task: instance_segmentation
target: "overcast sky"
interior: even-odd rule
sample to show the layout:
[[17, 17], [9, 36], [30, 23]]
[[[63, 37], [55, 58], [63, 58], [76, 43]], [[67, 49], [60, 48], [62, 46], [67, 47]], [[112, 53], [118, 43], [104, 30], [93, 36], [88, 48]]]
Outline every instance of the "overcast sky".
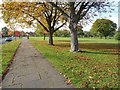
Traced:
[[[114, 0], [116, 4], [115, 11], [110, 14], [110, 13], [99, 14], [98, 16], [94, 18], [92, 23], [89, 23], [89, 25], [84, 26], [83, 30], [85, 31], [89, 31], [90, 30], [93, 23], [96, 19], [100, 18], [104, 18], [109, 19], [116, 23], [117, 23], [118, 26], [118, 6], [117, 8], [118, 4], [117, 6], [118, 2], [119, 1], [120, 1], [120, 0], [115, 0]], [[4, 25], [5, 27], [6, 25], [3, 20], [0, 19], [0, 31], [2, 27], [3, 29]], [[19, 28], [18, 30], [21, 30], [22, 32], [22, 30], [27, 32], [28, 30], [28, 32], [31, 31], [35, 31], [32, 29], [23, 29]], [[0, 4], [3, 2], [0, 0]], [[111, 17], [108, 16], [111, 15]], [[0, 15], [1, 17], [1, 13]], [[66, 26], [65, 28], [67, 28]], [[120, 13], [120, 12], [119, 11], [119, 13]]]

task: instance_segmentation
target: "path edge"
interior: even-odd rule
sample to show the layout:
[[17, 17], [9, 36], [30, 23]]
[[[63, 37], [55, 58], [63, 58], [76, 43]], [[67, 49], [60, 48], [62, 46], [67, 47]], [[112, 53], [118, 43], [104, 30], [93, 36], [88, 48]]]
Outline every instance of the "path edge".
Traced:
[[22, 42], [23, 41], [21, 41], [16, 50], [15, 51], [15, 52], [12, 57], [4, 72], [2, 72], [2, 82], [3, 80], [8, 72], [9, 72], [9, 67], [13, 64], [14, 58]]
[[59, 75], [65, 79], [64, 83], [67, 85], [73, 86], [73, 84], [67, 84], [68, 78], [69, 77], [65, 77], [63, 73], [61, 72], [56, 68], [55, 67], [44, 55], [40, 52], [38, 52], [40, 51], [36, 49], [38, 48], [35, 48], [33, 44], [28, 40], [28, 41], [34, 48], [42, 57], [43, 58], [49, 63], [52, 67], [53, 68], [59, 73]]

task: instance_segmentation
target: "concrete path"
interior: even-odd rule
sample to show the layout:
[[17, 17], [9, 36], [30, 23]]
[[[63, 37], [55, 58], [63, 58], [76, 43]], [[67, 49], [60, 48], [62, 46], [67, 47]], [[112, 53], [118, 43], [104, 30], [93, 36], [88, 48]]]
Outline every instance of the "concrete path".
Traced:
[[70, 85], [66, 85], [65, 83], [65, 79], [53, 68], [51, 64], [40, 55], [38, 51], [36, 51], [36, 49], [25, 39], [24, 39], [21, 44], [14, 58], [13, 64], [12, 64], [8, 73], [5, 77], [2, 83], [2, 88], [71, 88], [71, 86]]

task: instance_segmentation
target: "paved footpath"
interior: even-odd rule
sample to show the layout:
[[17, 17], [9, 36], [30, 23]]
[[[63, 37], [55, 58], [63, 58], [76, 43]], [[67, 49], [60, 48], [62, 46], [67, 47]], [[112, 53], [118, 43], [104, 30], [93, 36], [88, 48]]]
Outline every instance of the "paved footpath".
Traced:
[[2, 82], [2, 88], [69, 88], [73, 87], [69, 85], [66, 85], [65, 80], [52, 66], [47, 60], [42, 57], [38, 51], [36, 51], [36, 49], [25, 39], [24, 39], [21, 44], [14, 58], [13, 64], [11, 66], [9, 71]]

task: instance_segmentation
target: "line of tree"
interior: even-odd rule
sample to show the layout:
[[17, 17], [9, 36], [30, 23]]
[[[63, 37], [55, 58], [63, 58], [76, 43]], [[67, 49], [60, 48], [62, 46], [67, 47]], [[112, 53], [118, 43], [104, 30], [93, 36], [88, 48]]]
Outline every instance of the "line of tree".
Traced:
[[116, 40], [120, 40], [120, 28], [119, 26], [118, 31], [117, 30], [115, 34], [114, 37]]
[[95, 17], [97, 14], [96, 12], [106, 12], [114, 10], [110, 7], [111, 5], [111, 3], [107, 1], [103, 2], [91, 2], [84, 0], [81, 1], [83, 2], [74, 1], [76, 2], [5, 2], [3, 3], [1, 8], [3, 16], [4, 21], [10, 25], [12, 24], [19, 23], [24, 27], [27, 25], [27, 26], [31, 26], [31, 27], [35, 25], [35, 21], [41, 25], [48, 33], [49, 37], [49, 44], [52, 45], [53, 45], [53, 34], [63, 26], [68, 22], [69, 24], [70, 33], [71, 37], [71, 47], [70, 51], [75, 52], [76, 52], [80, 51], [78, 45], [78, 35], [77, 26], [80, 25], [82, 26], [82, 23], [89, 21], [87, 20], [91, 21], [91, 17]]
[[53, 34], [55, 35], [53, 36], [58, 37], [70, 37], [70, 31], [66, 30], [59, 30]]
[[28, 33], [32, 36], [36, 36], [35, 35], [33, 32], [23, 32], [25, 31], [12, 30], [10, 28], [4, 27], [1, 29], [1, 33], [2, 37], [11, 37], [12, 36], [17, 37], [24, 36], [22, 37], [26, 36], [27, 33]]

